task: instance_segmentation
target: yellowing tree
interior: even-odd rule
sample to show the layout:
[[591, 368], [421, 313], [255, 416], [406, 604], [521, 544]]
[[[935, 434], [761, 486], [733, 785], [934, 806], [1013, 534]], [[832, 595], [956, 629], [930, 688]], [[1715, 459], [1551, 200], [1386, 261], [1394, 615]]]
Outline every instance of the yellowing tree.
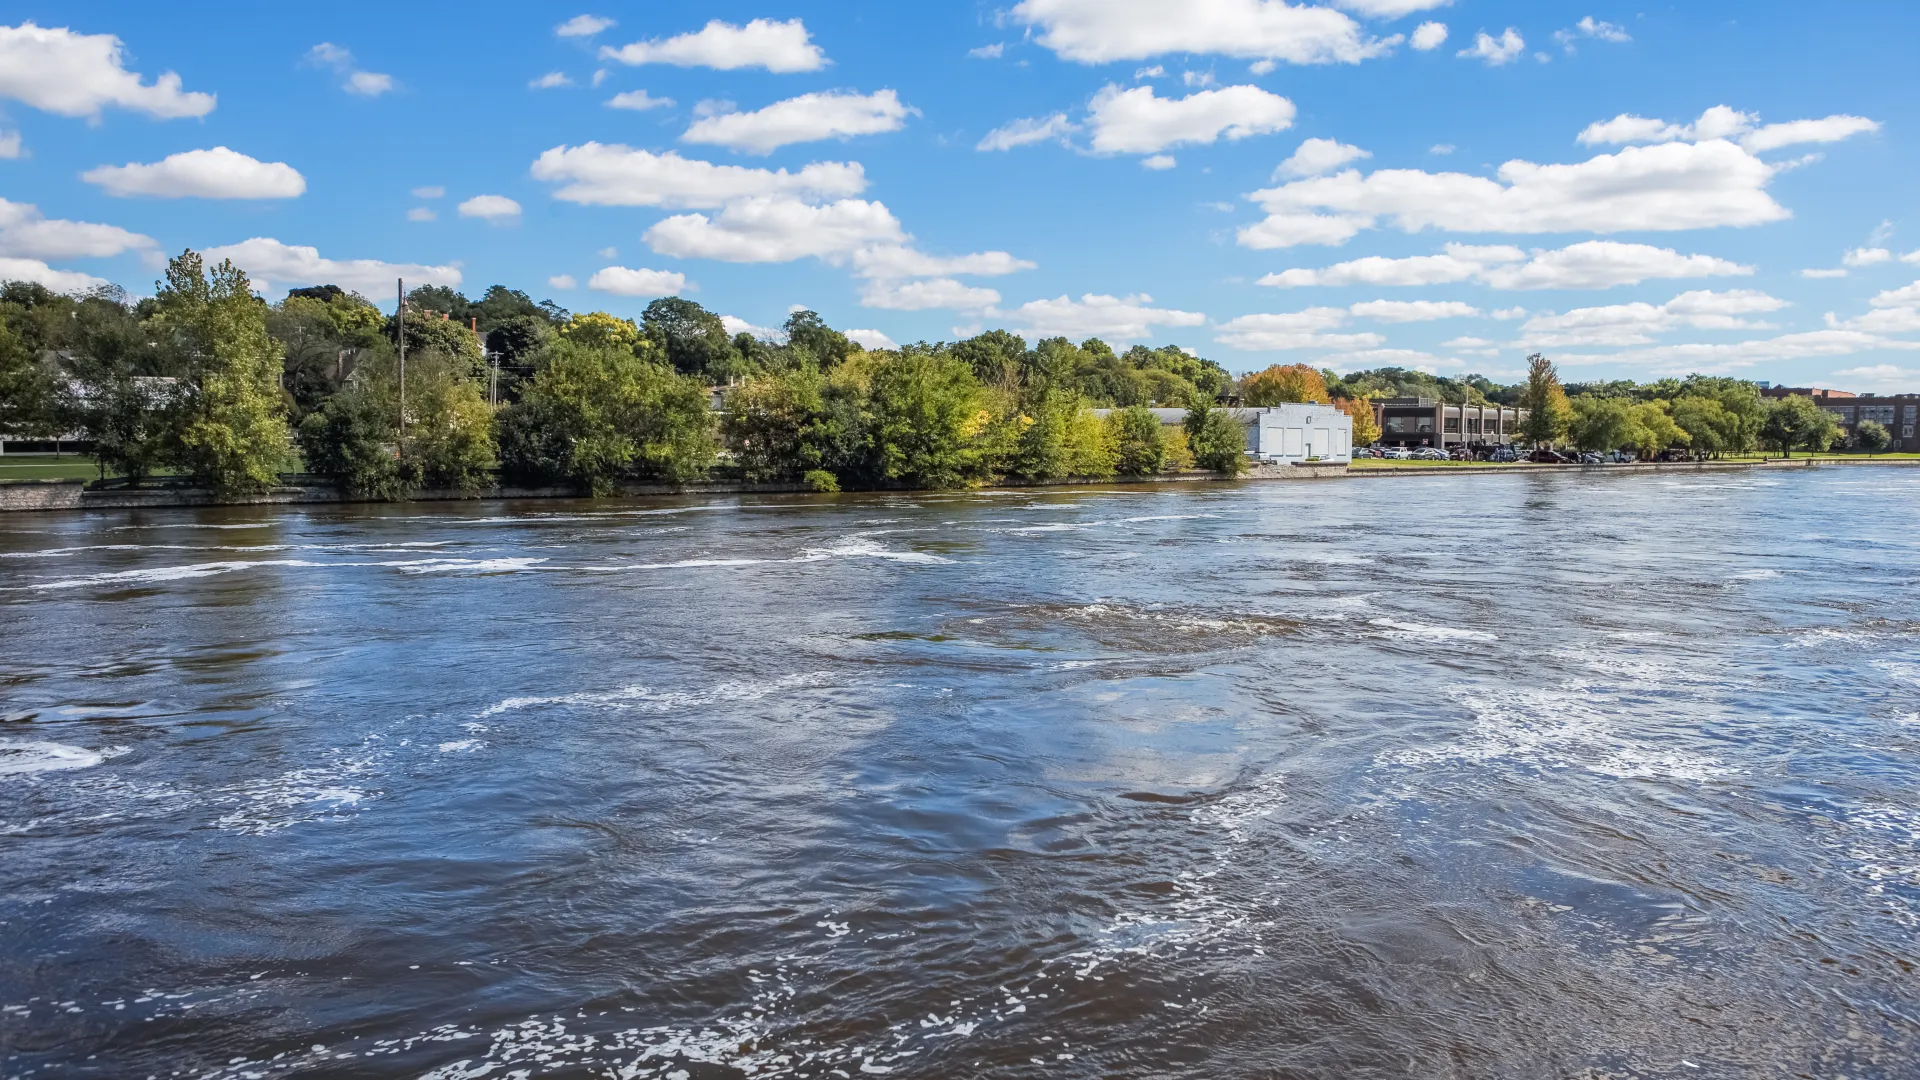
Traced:
[[1542, 355], [1534, 354], [1528, 358], [1529, 374], [1518, 405], [1528, 413], [1521, 430], [1529, 443], [1538, 446], [1549, 446], [1567, 438], [1574, 416], [1572, 407], [1558, 379], [1554, 365]]
[[1342, 398], [1333, 402], [1334, 406], [1352, 419], [1352, 445], [1358, 447], [1370, 445], [1379, 439], [1382, 433], [1370, 399], [1362, 398]]
[[1325, 379], [1320, 373], [1304, 364], [1276, 365], [1242, 379], [1241, 392], [1245, 405], [1259, 407], [1290, 403], [1310, 403], [1327, 404], [1331, 401]]

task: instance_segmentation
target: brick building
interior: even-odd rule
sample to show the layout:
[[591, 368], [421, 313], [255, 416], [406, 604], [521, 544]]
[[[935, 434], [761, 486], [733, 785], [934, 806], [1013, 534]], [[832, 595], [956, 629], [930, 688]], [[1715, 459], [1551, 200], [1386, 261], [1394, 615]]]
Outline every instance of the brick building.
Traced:
[[1831, 389], [1802, 387], [1768, 387], [1761, 390], [1764, 396], [1777, 399], [1792, 396], [1808, 396], [1840, 422], [1850, 442], [1858, 423], [1865, 420], [1876, 421], [1886, 428], [1893, 439], [1891, 450], [1902, 452], [1920, 452], [1920, 434], [1915, 430], [1920, 424], [1920, 394], [1866, 395]]

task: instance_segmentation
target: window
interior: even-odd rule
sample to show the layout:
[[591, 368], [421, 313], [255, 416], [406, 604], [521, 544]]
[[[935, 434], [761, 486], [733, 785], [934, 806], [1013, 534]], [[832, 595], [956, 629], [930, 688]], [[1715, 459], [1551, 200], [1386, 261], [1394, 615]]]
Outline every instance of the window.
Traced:
[[1461, 423], [1459, 418], [1447, 418], [1444, 423], [1444, 432], [1456, 434], [1460, 432], [1460, 427]]
[[1477, 434], [1481, 432], [1481, 421], [1476, 418], [1471, 418], [1466, 421], [1466, 431], [1471, 434]]
[[1420, 417], [1417, 421], [1416, 432], [1423, 434], [1431, 434], [1434, 430], [1432, 417]]
[[1915, 424], [1905, 424], [1901, 430], [1902, 432], [1901, 437], [1904, 439], [1912, 439], [1915, 435]]
[[1389, 433], [1402, 434], [1407, 433], [1407, 418], [1395, 416], [1386, 418], [1386, 429]]
[[1871, 420], [1886, 425], [1892, 425], [1895, 421], [1895, 406], [1859, 406], [1859, 416], [1862, 421]]
[[1854, 408], [1846, 406], [1822, 406], [1821, 408], [1838, 418], [1844, 424], [1852, 424]]
[[1920, 408], [1913, 405], [1906, 405], [1903, 410], [1904, 422], [1910, 424], [1916, 422], [1916, 414], [1920, 412]]

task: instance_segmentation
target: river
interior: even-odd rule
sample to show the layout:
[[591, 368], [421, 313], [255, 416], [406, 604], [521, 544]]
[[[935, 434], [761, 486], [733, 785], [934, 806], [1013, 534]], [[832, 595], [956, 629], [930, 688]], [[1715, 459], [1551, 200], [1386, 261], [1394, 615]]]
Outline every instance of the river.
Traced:
[[0, 1076], [11, 1077], [1094, 1077], [1916, 1077], [1920, 1051], [1920, 470], [1832, 468], [1777, 474], [1472, 476], [901, 495], [203, 509], [0, 516]]

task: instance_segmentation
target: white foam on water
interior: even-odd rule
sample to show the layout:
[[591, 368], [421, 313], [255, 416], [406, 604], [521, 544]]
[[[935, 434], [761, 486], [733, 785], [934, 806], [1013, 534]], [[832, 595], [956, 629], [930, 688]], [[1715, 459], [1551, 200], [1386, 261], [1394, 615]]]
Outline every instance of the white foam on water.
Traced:
[[486, 745], [483, 740], [470, 738], [468, 739], [444, 741], [436, 746], [439, 753], [453, 753], [472, 752]]
[[1911, 804], [1882, 804], [1868, 806], [1846, 813], [1842, 834], [1828, 843], [1851, 863], [1851, 874], [1864, 884], [1865, 892], [1909, 928], [1920, 928], [1920, 811]]
[[488, 559], [445, 558], [410, 561], [392, 561], [379, 563], [375, 565], [399, 568], [409, 574], [446, 573], [510, 573], [536, 569], [550, 561], [544, 557], [499, 557]]
[[654, 714], [724, 703], [754, 701], [778, 693], [826, 684], [829, 672], [812, 672], [757, 682], [730, 682], [719, 684], [706, 691], [659, 691], [637, 684], [606, 691], [508, 698], [475, 714], [476, 718], [485, 718], [505, 713], [556, 706], [630, 710]]
[[189, 564], [112, 572], [31, 584], [19, 588], [36, 591], [57, 590], [98, 586], [125, 586], [202, 578], [263, 567], [285, 567], [329, 565], [298, 560], [236, 560]]
[[1761, 580], [1769, 580], [1783, 577], [1783, 571], [1769, 568], [1763, 568], [1733, 573], [1729, 576], [1729, 580], [1736, 581]]
[[1895, 681], [1911, 685], [1920, 685], [1920, 663], [1882, 659], [1871, 660], [1873, 666], [1885, 672], [1887, 676]]
[[1740, 772], [1717, 758], [1675, 750], [1657, 734], [1641, 734], [1676, 720], [1679, 725], [1696, 726], [1702, 718], [1696, 713], [1662, 715], [1644, 701], [1625, 702], [1620, 694], [1576, 680], [1553, 688], [1458, 685], [1446, 688], [1445, 694], [1473, 718], [1458, 738], [1441, 744], [1387, 752], [1375, 757], [1376, 765], [1415, 768], [1460, 764], [1491, 767], [1509, 761], [1551, 769], [1573, 769], [1621, 779], [1661, 779], [1701, 783], [1719, 780]]
[[176, 523], [125, 525], [113, 527], [115, 531], [182, 529], [235, 530], [269, 528], [281, 523], [276, 521], [263, 521], [248, 523]]
[[1499, 641], [1498, 635], [1480, 631], [1436, 625], [1396, 621], [1384, 618], [1369, 619], [1369, 625], [1380, 628], [1380, 636], [1398, 639], [1455, 640], [1490, 642]]
[[125, 747], [111, 747], [100, 751], [48, 741], [0, 740], [0, 775], [23, 775], [94, 767], [106, 760], [129, 752]]
[[883, 548], [877, 543], [857, 537], [850, 537], [829, 547], [815, 547], [803, 549], [801, 555], [790, 561], [801, 562], [817, 561], [835, 558], [872, 558], [916, 564], [937, 564], [952, 563], [951, 559], [933, 554], [914, 551], [902, 551]]

